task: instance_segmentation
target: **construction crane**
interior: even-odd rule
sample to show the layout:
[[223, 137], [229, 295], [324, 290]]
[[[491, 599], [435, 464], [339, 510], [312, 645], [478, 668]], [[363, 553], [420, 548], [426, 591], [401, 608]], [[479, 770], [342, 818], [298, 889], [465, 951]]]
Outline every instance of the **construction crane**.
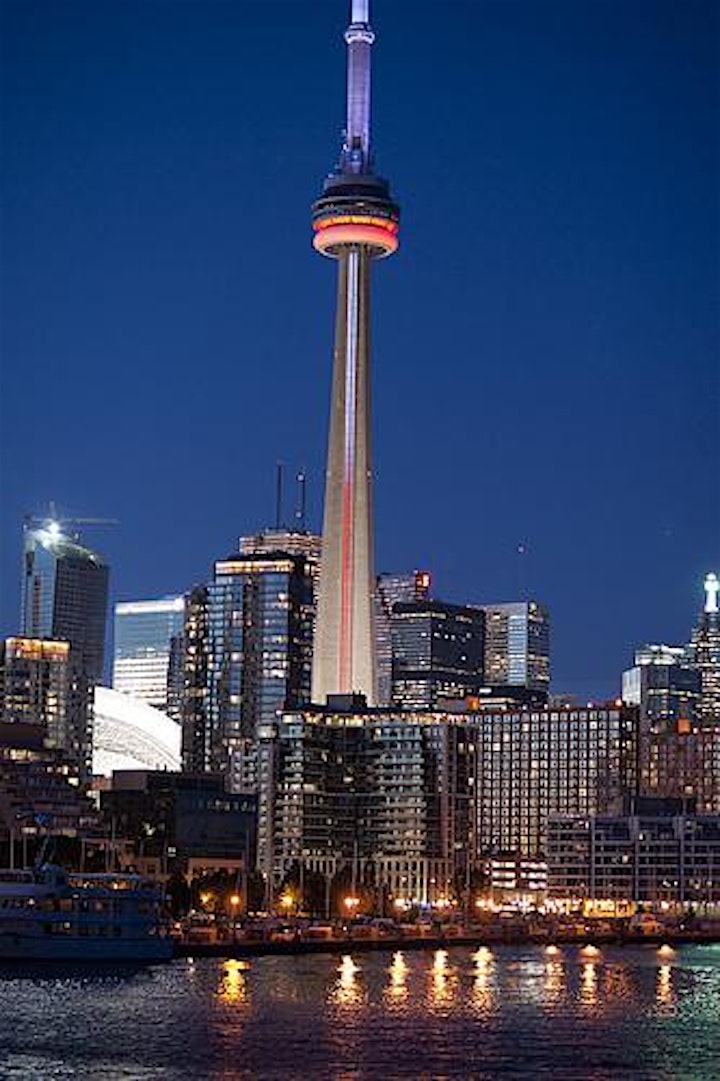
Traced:
[[[52, 534], [59, 536], [64, 531], [62, 527], [72, 527], [80, 525], [107, 526], [118, 525], [120, 520], [114, 518], [68, 517], [59, 515], [55, 503], [50, 500], [49, 507], [49, 516], [41, 516], [27, 513], [24, 517], [24, 529], [42, 527]], [[74, 529], [68, 534], [77, 540], [79, 536]]]

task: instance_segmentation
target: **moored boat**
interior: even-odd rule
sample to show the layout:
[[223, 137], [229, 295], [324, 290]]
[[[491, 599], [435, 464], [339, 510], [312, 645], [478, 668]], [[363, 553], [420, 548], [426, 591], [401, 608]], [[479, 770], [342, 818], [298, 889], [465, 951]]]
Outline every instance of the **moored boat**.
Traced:
[[172, 956], [173, 945], [162, 918], [162, 897], [156, 885], [141, 876], [133, 874], [87, 874], [68, 872], [55, 864], [44, 864], [33, 870], [0, 870], [0, 961], [13, 960], [44, 961], [146, 962], [166, 960]]

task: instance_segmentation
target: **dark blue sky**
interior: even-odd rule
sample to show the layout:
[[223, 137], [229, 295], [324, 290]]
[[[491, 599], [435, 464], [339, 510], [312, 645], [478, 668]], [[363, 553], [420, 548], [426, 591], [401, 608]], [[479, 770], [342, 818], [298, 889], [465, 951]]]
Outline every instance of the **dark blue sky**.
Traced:
[[[697, 615], [704, 572], [720, 565], [718, 394], [720, 251], [720, 10], [715, 2], [588, 1], [482, 2], [374, 0], [374, 128], [378, 171], [389, 177], [403, 212], [401, 251], [376, 272], [374, 340], [377, 566], [385, 570], [432, 568], [438, 597], [463, 601], [514, 599], [521, 587], [550, 604], [553, 619], [554, 687], [591, 695], [612, 693], [634, 646], [648, 640], [683, 641]], [[2, 200], [1, 221], [2, 475], [1, 632], [18, 628], [21, 517], [53, 499], [66, 514], [118, 517], [120, 526], [84, 534], [111, 562], [115, 600], [182, 590], [206, 577], [212, 559], [230, 552], [238, 534], [272, 523], [275, 460], [308, 467], [313, 524], [319, 519], [332, 341], [335, 267], [310, 249], [309, 206], [336, 157], [344, 110], [344, 0], [293, 2], [21, 2], [2, 5]], [[522, 572], [515, 549], [528, 544]]]

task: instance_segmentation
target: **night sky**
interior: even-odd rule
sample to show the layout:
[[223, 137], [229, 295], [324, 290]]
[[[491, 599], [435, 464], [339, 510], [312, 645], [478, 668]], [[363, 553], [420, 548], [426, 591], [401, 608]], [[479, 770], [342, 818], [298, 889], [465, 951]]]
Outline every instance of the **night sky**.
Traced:
[[[684, 642], [702, 604], [702, 576], [720, 565], [718, 390], [720, 255], [720, 9], [717, 4], [675, 0], [480, 2], [374, 0], [374, 128], [377, 171], [389, 178], [403, 213], [399, 254], [376, 268], [374, 287], [376, 547], [378, 570], [431, 569], [437, 597], [468, 602], [511, 600], [530, 593], [551, 606], [555, 688], [590, 696], [614, 694], [635, 646], [647, 641]], [[330, 383], [335, 266], [312, 252], [309, 207], [337, 156], [344, 113], [344, 2], [20, 2], [2, 5], [1, 176], [2, 526], [0, 632], [18, 629], [22, 515], [55, 501], [65, 515], [115, 517], [121, 524], [83, 534], [111, 562], [113, 599], [135, 599], [184, 590], [207, 577], [212, 560], [233, 551], [237, 536], [273, 523], [275, 462], [309, 469], [310, 524], [318, 527]]]

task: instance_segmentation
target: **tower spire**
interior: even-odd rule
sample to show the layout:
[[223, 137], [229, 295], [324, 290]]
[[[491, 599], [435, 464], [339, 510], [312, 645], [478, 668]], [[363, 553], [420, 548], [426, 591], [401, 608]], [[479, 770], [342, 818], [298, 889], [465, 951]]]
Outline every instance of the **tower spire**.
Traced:
[[370, 127], [371, 83], [371, 47], [374, 41], [374, 34], [369, 24], [369, 0], [353, 0], [351, 12], [351, 22], [344, 35], [347, 46], [347, 119], [340, 168], [343, 173], [366, 173], [372, 170]]

